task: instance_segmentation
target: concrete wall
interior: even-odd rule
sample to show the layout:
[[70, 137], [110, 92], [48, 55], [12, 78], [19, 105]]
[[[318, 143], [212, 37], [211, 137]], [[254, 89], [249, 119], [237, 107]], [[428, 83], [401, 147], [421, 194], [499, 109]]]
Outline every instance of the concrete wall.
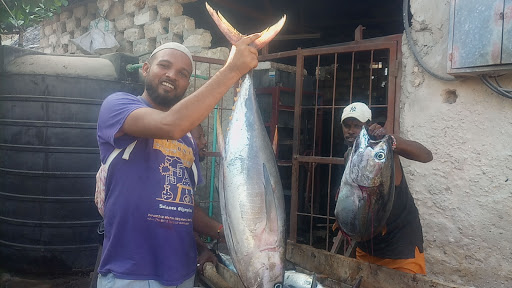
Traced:
[[[404, 36], [402, 88], [400, 107], [402, 136], [421, 142], [433, 151], [434, 159], [431, 163], [424, 164], [403, 160], [406, 176], [420, 213], [423, 226], [428, 274], [434, 278], [479, 287], [512, 287], [512, 230], [510, 226], [512, 219], [512, 123], [512, 100], [498, 95], [490, 90], [477, 78], [467, 78], [452, 82], [440, 81], [427, 74], [419, 65], [407, 46], [407, 41]], [[413, 15], [412, 35], [416, 46], [428, 66], [438, 73], [446, 73], [450, 0], [411, 0], [411, 11]], [[507, 75], [500, 78], [505, 87], [512, 88], [512, 77]]]

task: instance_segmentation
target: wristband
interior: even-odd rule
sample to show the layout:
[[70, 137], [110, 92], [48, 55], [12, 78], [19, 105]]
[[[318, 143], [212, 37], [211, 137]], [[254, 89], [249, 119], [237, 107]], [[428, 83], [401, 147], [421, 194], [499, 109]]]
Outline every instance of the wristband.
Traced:
[[396, 140], [394, 136], [392, 135], [389, 136], [392, 138], [393, 142], [392, 143], [392, 150], [395, 150], [396, 148]]

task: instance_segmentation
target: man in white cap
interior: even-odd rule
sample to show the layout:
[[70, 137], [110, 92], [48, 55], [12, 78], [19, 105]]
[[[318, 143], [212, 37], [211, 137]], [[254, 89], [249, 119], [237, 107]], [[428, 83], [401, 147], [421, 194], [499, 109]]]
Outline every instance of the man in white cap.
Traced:
[[258, 51], [249, 45], [261, 36], [254, 34], [243, 38], [233, 46], [226, 64], [203, 86], [184, 99], [193, 69], [191, 53], [180, 43], [168, 43], [156, 48], [142, 69], [145, 80], [145, 90], [140, 97], [121, 92], [115, 93], [106, 98], [101, 107], [98, 120], [97, 136], [102, 164], [97, 179], [96, 203], [104, 218], [104, 235], [103, 250], [99, 267], [98, 287], [172, 287], [193, 288], [197, 262], [197, 252], [193, 231], [216, 239], [223, 235], [222, 226], [198, 209], [194, 209], [194, 189], [202, 180], [199, 165], [199, 154], [189, 132], [204, 120], [230, 88], [246, 73], [257, 66]]
[[391, 134], [378, 124], [371, 124], [372, 113], [366, 104], [358, 102], [349, 105], [343, 111], [341, 120], [344, 137], [349, 147], [344, 159], [348, 159], [351, 155], [351, 147], [364, 126], [368, 128], [368, 134], [375, 139], [380, 139], [386, 135], [391, 135], [393, 139], [395, 174], [395, 196], [392, 209], [386, 222], [386, 226], [383, 233], [375, 236], [370, 240], [357, 243], [356, 254], [357, 259], [409, 273], [426, 274], [425, 260], [423, 250], [423, 234], [418, 211], [405, 179], [399, 156], [403, 156], [408, 159], [425, 163], [429, 162], [433, 159], [432, 154], [428, 149], [418, 142], [407, 140], [395, 134]]

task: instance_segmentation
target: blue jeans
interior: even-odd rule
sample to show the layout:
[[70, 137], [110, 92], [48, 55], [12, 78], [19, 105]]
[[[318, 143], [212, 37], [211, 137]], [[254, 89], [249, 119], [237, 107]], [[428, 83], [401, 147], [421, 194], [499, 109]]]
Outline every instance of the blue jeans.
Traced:
[[176, 286], [165, 286], [157, 281], [151, 280], [133, 280], [121, 279], [117, 278], [111, 273], [104, 276], [100, 274], [98, 275], [97, 286], [99, 288], [194, 288], [194, 280], [195, 276], [193, 276], [182, 283]]

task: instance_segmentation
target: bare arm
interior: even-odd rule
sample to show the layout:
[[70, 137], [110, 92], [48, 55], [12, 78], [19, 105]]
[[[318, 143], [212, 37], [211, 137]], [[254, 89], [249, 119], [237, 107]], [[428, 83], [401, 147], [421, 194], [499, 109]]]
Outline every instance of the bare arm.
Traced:
[[155, 109], [147, 108], [137, 109], [128, 116], [124, 123], [118, 136], [125, 133], [133, 136], [140, 137], [162, 139], [179, 139], [195, 127], [205, 119], [215, 106], [236, 82], [246, 73], [257, 66], [258, 62], [257, 58], [258, 54], [257, 50], [248, 45], [261, 36], [258, 34], [254, 34], [243, 38], [232, 47], [229, 57], [225, 66], [200, 88], [189, 96], [180, 101], [167, 112], [163, 112]]
[[[411, 160], [420, 162], [427, 163], [433, 160], [433, 157], [431, 151], [420, 143], [415, 141], [405, 139], [398, 135], [390, 134], [395, 138], [396, 142], [396, 147], [394, 151], [398, 155], [406, 158]], [[384, 128], [377, 124], [372, 124], [368, 130], [368, 134], [378, 139], [383, 137], [388, 134]]]
[[198, 265], [198, 269], [202, 274], [203, 272], [203, 267], [206, 262], [210, 262], [214, 264], [215, 266], [217, 263], [217, 259], [213, 253], [209, 250], [207, 245], [203, 242], [197, 233], [194, 233], [196, 241], [196, 245], [198, 253], [198, 257], [197, 261], [199, 266]]
[[198, 205], [194, 205], [193, 226], [193, 230], [201, 235], [212, 237], [214, 239], [224, 239], [224, 230], [221, 224], [212, 218], [207, 215]]
[[424, 146], [420, 143], [415, 141], [405, 139], [397, 135], [393, 135], [396, 141], [395, 153], [408, 159], [424, 163], [427, 163], [433, 160], [433, 156], [430, 150]]

